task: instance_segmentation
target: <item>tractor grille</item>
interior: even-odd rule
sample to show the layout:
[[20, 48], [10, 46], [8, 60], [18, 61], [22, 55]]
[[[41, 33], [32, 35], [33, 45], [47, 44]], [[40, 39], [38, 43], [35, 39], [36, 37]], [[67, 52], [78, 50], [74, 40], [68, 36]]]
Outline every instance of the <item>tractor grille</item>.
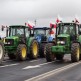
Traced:
[[48, 40], [47, 39], [47, 37], [43, 35], [41, 37], [41, 42], [44, 41]]
[[10, 46], [14, 45], [14, 40], [12, 39], [5, 39], [5, 41], [4, 45], [6, 46]]

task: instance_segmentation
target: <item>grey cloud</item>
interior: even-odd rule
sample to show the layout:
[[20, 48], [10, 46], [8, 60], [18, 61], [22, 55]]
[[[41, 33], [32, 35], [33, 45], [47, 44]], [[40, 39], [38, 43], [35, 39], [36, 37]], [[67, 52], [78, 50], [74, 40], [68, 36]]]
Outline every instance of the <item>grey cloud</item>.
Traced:
[[79, 15], [80, 17], [81, 11], [80, 12], [81, 5], [81, 1], [79, 0], [0, 0], [0, 24], [16, 24], [14, 23], [18, 24], [16, 23], [20, 24], [19, 23], [21, 24], [27, 21], [28, 20], [32, 20], [33, 22], [36, 18], [38, 21], [37, 25], [42, 25], [40, 24], [45, 25], [47, 26], [49, 22], [50, 21], [56, 18], [59, 13], [62, 17], [67, 19], [68, 18], [73, 18], [75, 14]]

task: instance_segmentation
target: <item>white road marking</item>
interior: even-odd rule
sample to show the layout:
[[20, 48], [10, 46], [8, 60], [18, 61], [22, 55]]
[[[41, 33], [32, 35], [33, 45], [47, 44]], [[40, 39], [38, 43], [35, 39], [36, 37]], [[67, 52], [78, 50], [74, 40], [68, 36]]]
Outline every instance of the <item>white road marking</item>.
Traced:
[[73, 67], [79, 64], [81, 64], [81, 62], [75, 62], [77, 63], [73, 63], [60, 68], [47, 72], [43, 74], [37, 76], [29, 79], [24, 81], [42, 81], [42, 79], [43, 79], [50, 76], [55, 74], [58, 73], [59, 73]]
[[36, 68], [40, 67], [40, 65], [35, 65], [37, 66], [28, 66], [22, 69], [27, 69]]
[[28, 66], [21, 69], [27, 69], [40, 67], [44, 65], [46, 65], [54, 62], [48, 62], [46, 63], [40, 64], [32, 66]]
[[5, 67], [14, 66], [19, 64], [20, 63], [16, 63], [14, 64], [7, 65], [1, 66], [0, 67], [0, 68]]
[[33, 60], [29, 62], [35, 62], [41, 60], [39, 59], [37, 60]]

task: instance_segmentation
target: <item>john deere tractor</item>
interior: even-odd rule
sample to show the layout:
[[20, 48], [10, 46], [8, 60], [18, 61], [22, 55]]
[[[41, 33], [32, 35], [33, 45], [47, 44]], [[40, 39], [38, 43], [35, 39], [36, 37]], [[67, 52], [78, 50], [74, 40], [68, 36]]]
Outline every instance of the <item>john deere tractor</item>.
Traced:
[[5, 50], [7, 53], [10, 59], [14, 59], [21, 60], [22, 61], [27, 59], [28, 56], [30, 59], [34, 59], [38, 57], [39, 48], [38, 47], [38, 43], [36, 39], [35, 41], [34, 35], [33, 37], [34, 33], [32, 29], [31, 31], [28, 27], [20, 25], [11, 25], [13, 26], [9, 26], [7, 34], [7, 36], [4, 40]]
[[45, 27], [36, 27], [38, 28], [34, 28], [34, 35], [39, 44], [39, 46], [40, 52], [39, 50], [40, 57], [45, 57], [45, 52], [46, 54], [45, 50], [45, 47], [48, 42], [51, 43], [53, 42], [53, 36], [52, 38], [50, 34], [51, 28]]
[[54, 46], [49, 44], [47, 44], [46, 49], [46, 60], [49, 61], [47, 62], [52, 61], [56, 58], [56, 60], [63, 60], [64, 55], [67, 54], [71, 54], [71, 61], [74, 62], [78, 62], [81, 58], [81, 33], [80, 29], [81, 31], [80, 24], [74, 23], [76, 22], [68, 23], [62, 23], [62, 22], [58, 24], [56, 30], [56, 42]]

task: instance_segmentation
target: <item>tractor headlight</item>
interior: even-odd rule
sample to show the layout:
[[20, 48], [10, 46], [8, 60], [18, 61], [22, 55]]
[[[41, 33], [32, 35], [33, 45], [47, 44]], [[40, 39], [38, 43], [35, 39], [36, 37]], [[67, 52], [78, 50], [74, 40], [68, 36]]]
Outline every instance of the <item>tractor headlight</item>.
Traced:
[[65, 43], [65, 41], [58, 41], [57, 44], [61, 44], [64, 45]]
[[5, 39], [4, 44], [7, 45], [14, 45], [14, 40], [12, 39]]

